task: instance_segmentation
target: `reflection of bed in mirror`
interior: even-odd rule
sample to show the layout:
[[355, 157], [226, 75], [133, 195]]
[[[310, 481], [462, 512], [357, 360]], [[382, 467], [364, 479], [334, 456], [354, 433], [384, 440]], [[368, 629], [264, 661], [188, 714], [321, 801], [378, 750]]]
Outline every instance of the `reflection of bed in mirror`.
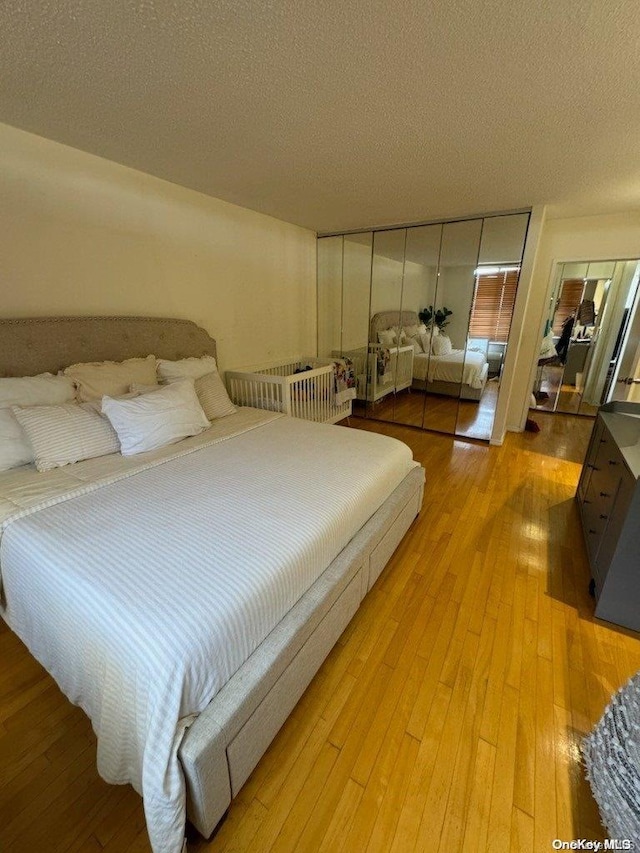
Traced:
[[[487, 381], [489, 367], [485, 352], [477, 351], [475, 348], [453, 349], [449, 353], [437, 355], [432, 352], [413, 352], [412, 388], [442, 395], [459, 397], [464, 400], [479, 401], [481, 397]], [[377, 345], [381, 344], [380, 335], [399, 328], [410, 330], [421, 325], [418, 315], [415, 311], [387, 311], [377, 313], [371, 318], [370, 329], [370, 340]], [[406, 343], [411, 344], [413, 339], [407, 334]], [[418, 346], [425, 349], [421, 341]]]

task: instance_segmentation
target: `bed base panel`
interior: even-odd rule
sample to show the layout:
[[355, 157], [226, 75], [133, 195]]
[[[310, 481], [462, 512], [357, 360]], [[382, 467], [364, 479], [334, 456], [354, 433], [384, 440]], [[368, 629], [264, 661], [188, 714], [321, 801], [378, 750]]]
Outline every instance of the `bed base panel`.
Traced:
[[249, 777], [257, 763], [256, 756], [263, 754], [299, 700], [323, 662], [358, 609], [361, 601], [361, 583], [359, 572], [351, 581], [272, 688], [228, 747], [227, 752], [232, 796], [236, 796]]
[[189, 820], [202, 836], [209, 837], [299, 699], [357, 610], [362, 599], [374, 583], [421, 508], [424, 485], [424, 468], [418, 467], [412, 470], [385, 502], [199, 716], [185, 734], [179, 753], [187, 785]]

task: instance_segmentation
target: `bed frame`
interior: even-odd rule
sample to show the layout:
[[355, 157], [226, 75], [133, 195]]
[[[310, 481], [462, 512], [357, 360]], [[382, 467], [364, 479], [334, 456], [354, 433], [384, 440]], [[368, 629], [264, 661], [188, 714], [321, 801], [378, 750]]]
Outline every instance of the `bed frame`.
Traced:
[[[422, 506], [425, 473], [423, 467], [415, 467], [215, 697], [186, 732], [178, 752], [187, 783], [189, 820], [204, 837], [210, 836], [328, 654], [391, 557]], [[136, 317], [64, 317], [0, 320], [0, 375], [21, 376], [56, 370], [79, 361], [121, 360], [150, 354], [169, 359], [216, 354], [216, 343], [205, 330], [188, 320]]]
[[[446, 396], [458, 397], [463, 400], [479, 402], [484, 390], [488, 375], [488, 364], [486, 365], [484, 382], [480, 389], [473, 388], [468, 383], [452, 383], [439, 380], [431, 381], [413, 378], [411, 386], [413, 389]], [[416, 311], [388, 311], [380, 312], [372, 316], [370, 323], [370, 341], [378, 343], [378, 332], [395, 327], [416, 325], [421, 322]]]

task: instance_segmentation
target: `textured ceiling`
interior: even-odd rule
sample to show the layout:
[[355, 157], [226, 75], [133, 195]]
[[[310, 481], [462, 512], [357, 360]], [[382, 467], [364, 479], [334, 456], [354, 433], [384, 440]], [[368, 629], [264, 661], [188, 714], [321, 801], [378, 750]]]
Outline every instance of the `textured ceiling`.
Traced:
[[323, 232], [515, 209], [545, 202], [555, 216], [607, 212], [640, 206], [640, 4], [635, 0], [414, 0], [264, 0], [121, 0], [115, 4], [98, 0], [4, 0], [0, 20], [0, 120], [214, 196]]

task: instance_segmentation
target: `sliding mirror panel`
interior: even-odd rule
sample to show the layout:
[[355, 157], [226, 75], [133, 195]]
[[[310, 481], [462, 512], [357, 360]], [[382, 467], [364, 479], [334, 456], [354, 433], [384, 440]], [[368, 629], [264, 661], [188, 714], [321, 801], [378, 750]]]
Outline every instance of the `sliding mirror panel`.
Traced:
[[634, 277], [625, 305], [623, 322], [621, 326], [619, 335], [614, 345], [613, 364], [613, 369], [605, 395], [606, 402], [616, 401], [640, 403], [640, 287], [639, 282], [640, 262], [636, 262]]
[[371, 272], [371, 283], [367, 399], [367, 416], [380, 420], [394, 421], [396, 417], [396, 406], [401, 407], [404, 397], [410, 393], [411, 381], [411, 364], [413, 348], [407, 345], [401, 334], [401, 314], [406, 236], [406, 228], [375, 232], [373, 238], [373, 254]]
[[463, 370], [463, 382], [456, 431], [458, 435], [486, 440], [491, 437], [503, 364], [505, 359], [529, 217], [529, 213], [488, 217], [483, 220], [480, 246], [475, 276]]
[[403, 342], [414, 349], [411, 354], [412, 393], [403, 398], [402, 407], [396, 406], [396, 421], [419, 427], [423, 425], [425, 405], [428, 396], [427, 387], [429, 381], [433, 323], [424, 323], [424, 311], [437, 304], [438, 267], [442, 234], [442, 224], [408, 228], [407, 233], [404, 278], [402, 297], [402, 320]]
[[469, 318], [474, 286], [474, 273], [477, 263], [481, 232], [482, 219], [447, 223], [443, 225], [435, 303], [427, 307], [422, 316], [427, 320], [433, 335], [426, 388], [427, 396], [424, 409], [423, 427], [454, 434], [458, 420], [459, 399], [461, 394]]
[[368, 351], [369, 309], [373, 235], [371, 231], [345, 235], [343, 247], [342, 325], [341, 346], [340, 355], [351, 360], [356, 377], [357, 396], [353, 403], [353, 413], [362, 416], [366, 414], [366, 403]]

